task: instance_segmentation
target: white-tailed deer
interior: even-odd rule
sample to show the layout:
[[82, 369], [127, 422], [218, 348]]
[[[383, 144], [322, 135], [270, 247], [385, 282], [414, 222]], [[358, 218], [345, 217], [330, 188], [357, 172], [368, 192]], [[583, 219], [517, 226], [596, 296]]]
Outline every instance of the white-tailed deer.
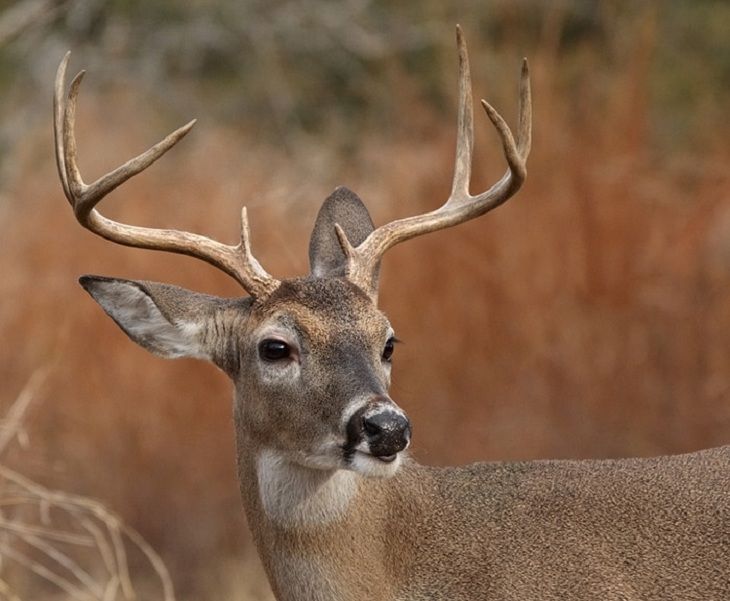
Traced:
[[240, 243], [231, 247], [197, 234], [124, 225], [103, 217], [93, 208], [110, 191], [151, 164], [187, 133], [192, 123], [173, 133], [153, 148], [87, 186], [77, 170], [74, 134], [75, 109], [81, 73], [64, 93], [67, 54], [56, 78], [54, 113], [57, 164], [63, 188], [80, 224], [101, 236], [124, 245], [186, 254], [205, 260], [234, 277], [251, 296], [233, 299], [217, 298], [158, 283], [85, 276], [80, 283], [135, 342], [162, 357], [188, 356], [209, 359], [231, 377], [236, 389], [235, 416], [238, 467], [243, 504], [273, 590], [280, 600], [516, 600], [730, 600], [730, 447], [686, 455], [648, 459], [490, 463], [440, 469], [423, 466], [405, 457], [411, 431], [408, 419], [388, 394], [394, 333], [386, 317], [376, 308], [379, 262], [386, 251], [399, 242], [478, 217], [509, 199], [522, 185], [531, 141], [531, 101], [527, 64], [522, 67], [516, 140], [500, 115], [486, 102], [481, 103], [500, 136], [509, 169], [489, 190], [472, 197], [469, 192], [473, 138], [473, 112], [467, 50], [458, 28], [459, 106], [455, 169], [451, 195], [442, 207], [427, 214], [397, 220], [376, 229], [357, 195], [340, 187], [322, 204], [308, 248], [312, 271], [307, 277], [278, 281], [266, 272], [251, 254], [247, 217], [243, 210]]

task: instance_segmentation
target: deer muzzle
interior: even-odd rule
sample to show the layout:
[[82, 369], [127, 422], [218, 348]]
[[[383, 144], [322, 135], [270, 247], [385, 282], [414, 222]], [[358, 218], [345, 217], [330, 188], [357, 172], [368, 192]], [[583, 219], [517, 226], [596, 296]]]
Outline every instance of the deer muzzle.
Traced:
[[389, 399], [379, 399], [375, 402], [370, 403], [354, 413], [349, 420], [347, 426], [347, 442], [345, 446], [345, 453], [351, 457], [357, 452], [365, 453], [383, 462], [388, 463], [394, 461], [398, 453], [406, 449], [410, 443], [411, 435], [411, 425], [406, 415]]

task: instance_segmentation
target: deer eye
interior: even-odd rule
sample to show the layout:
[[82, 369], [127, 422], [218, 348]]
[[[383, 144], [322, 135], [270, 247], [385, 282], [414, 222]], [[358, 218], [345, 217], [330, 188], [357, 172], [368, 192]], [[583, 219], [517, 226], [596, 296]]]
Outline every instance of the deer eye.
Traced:
[[261, 341], [258, 348], [260, 357], [266, 361], [278, 361], [289, 358], [291, 355], [291, 347], [286, 343], [277, 339], [266, 339]]
[[382, 355], [382, 359], [387, 362], [390, 362], [394, 351], [394, 347], [396, 340], [392, 337], [387, 340]]

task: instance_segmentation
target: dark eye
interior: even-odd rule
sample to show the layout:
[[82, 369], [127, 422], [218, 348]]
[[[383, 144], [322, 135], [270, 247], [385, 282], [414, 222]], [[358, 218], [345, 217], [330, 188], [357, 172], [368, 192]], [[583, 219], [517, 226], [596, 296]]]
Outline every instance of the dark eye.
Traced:
[[396, 340], [392, 337], [387, 340], [382, 355], [382, 359], [387, 362], [390, 362], [394, 351], [394, 347]]
[[286, 343], [277, 339], [266, 339], [259, 343], [259, 354], [262, 359], [266, 361], [277, 361], [289, 358], [291, 354], [291, 347]]

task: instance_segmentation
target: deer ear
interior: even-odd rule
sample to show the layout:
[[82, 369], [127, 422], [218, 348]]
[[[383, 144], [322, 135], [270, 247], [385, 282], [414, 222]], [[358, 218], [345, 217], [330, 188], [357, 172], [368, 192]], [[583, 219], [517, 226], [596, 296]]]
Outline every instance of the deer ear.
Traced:
[[[133, 341], [155, 354], [167, 358], [190, 357], [210, 360], [226, 371], [231, 359], [224, 356], [226, 349], [220, 349], [214, 338], [205, 334], [212, 322], [220, 312], [235, 305], [241, 305], [241, 309], [247, 310], [247, 299], [225, 299], [193, 292], [179, 287], [158, 283], [92, 276], [84, 276], [78, 281]], [[222, 327], [218, 322], [216, 330]]]
[[344, 187], [338, 187], [324, 202], [318, 214], [310, 241], [309, 252], [311, 275], [318, 277], [344, 276], [346, 263], [344, 254], [337, 237], [334, 224], [338, 224], [345, 232], [350, 243], [354, 246], [358, 246], [375, 228], [366, 207], [361, 200], [355, 193]]

